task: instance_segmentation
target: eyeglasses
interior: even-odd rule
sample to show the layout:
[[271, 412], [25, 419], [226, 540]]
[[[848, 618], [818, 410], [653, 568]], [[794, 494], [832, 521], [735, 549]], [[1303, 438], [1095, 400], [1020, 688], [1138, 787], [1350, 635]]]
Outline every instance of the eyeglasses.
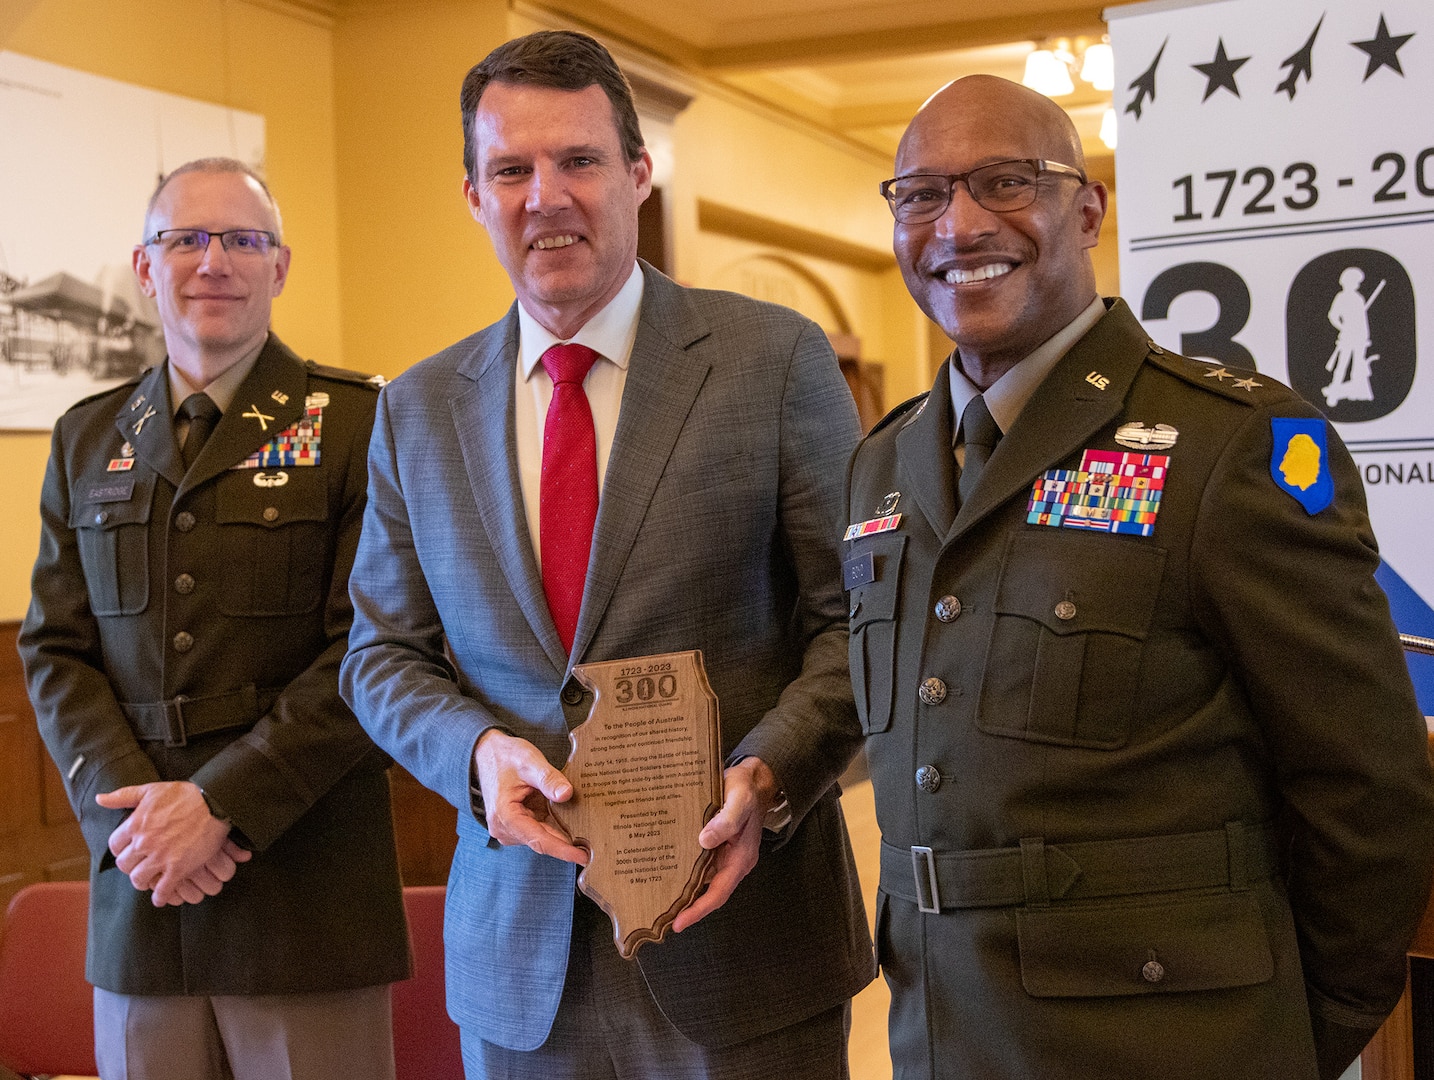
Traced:
[[212, 239], [219, 239], [224, 251], [231, 254], [254, 255], [264, 255], [278, 245], [278, 238], [270, 232], [251, 229], [237, 229], [214, 233], [199, 229], [167, 229], [156, 232], [144, 245], [158, 245], [167, 255], [178, 256], [192, 255], [199, 256], [206, 252]]
[[905, 224], [925, 223], [939, 218], [950, 204], [956, 183], [964, 181], [973, 200], [987, 210], [1000, 213], [1023, 209], [1033, 204], [1038, 196], [1038, 180], [1043, 173], [1076, 176], [1083, 184], [1088, 181], [1083, 171], [1067, 165], [1042, 159], [1015, 159], [988, 164], [961, 174], [915, 174], [891, 179], [880, 183], [880, 191], [898, 222]]

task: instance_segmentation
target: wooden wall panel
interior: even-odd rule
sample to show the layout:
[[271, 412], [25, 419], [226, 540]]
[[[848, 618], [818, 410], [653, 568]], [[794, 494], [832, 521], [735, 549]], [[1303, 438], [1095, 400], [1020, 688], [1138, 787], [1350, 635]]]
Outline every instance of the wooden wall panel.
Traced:
[[24, 885], [44, 880], [82, 879], [87, 875], [88, 853], [77, 822], [65, 798], [61, 780], [40, 739], [24, 685], [23, 673], [16, 649], [18, 622], [0, 622], [0, 908]]

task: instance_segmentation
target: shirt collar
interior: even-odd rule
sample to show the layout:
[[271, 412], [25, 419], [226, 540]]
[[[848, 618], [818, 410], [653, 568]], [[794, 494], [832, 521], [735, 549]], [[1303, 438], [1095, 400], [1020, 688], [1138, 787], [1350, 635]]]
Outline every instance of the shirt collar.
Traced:
[[222, 413], [227, 412], [238, 389], [254, 368], [258, 358], [268, 340], [267, 336], [252, 353], [235, 363], [204, 387], [193, 387], [172, 362], [167, 365], [167, 373], [172, 405], [176, 414], [186, 397], [201, 391], [208, 395]]
[[[636, 337], [645, 282], [641, 268], [634, 262], [632, 273], [616, 296], [587, 322], [568, 342], [586, 345], [619, 367], [626, 370]], [[544, 352], [551, 346], [563, 342], [544, 327], [519, 303], [519, 354], [520, 370], [525, 380], [530, 379]]]
[[[1009, 370], [984, 392], [986, 404], [1002, 434], [1009, 431], [1027, 402], [1057, 363], [1099, 320], [1106, 310], [1102, 299], [1098, 296], [1068, 324]], [[953, 433], [958, 430], [961, 416], [970, 400], [982, 392], [967, 378], [954, 361], [954, 352], [948, 368], [954, 414]]]

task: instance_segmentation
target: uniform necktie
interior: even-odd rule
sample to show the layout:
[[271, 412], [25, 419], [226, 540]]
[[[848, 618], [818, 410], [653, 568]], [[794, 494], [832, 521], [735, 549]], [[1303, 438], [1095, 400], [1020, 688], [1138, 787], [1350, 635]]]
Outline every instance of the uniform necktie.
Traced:
[[582, 383], [599, 354], [580, 344], [552, 345], [540, 359], [553, 384], [553, 394], [545, 421], [541, 470], [539, 530], [543, 585], [550, 612], [566, 652], [571, 653], [585, 582], [598, 504], [596, 441], [592, 411]]
[[959, 505], [964, 505], [974, 490], [1001, 434], [982, 396], [978, 394], [969, 401], [962, 414], [961, 425], [965, 450], [958, 483]]
[[198, 456], [220, 419], [221, 413], [214, 401], [206, 393], [200, 392], [189, 395], [180, 406], [179, 414], [189, 421], [189, 428], [181, 450], [182, 459], [187, 471]]

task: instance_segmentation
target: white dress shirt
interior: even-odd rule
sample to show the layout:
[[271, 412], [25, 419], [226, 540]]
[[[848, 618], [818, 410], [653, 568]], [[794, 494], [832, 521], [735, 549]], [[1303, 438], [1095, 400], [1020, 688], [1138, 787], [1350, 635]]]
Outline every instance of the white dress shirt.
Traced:
[[579, 343], [600, 354], [582, 384], [593, 413], [600, 497], [620, 409], [628, 365], [637, 332], [645, 278], [635, 262], [632, 273], [618, 294], [566, 342], [555, 337], [519, 304], [519, 343], [515, 389], [515, 436], [521, 492], [533, 551], [541, 567], [540, 507], [543, 434], [554, 385], [540, 362], [543, 352], [556, 343]]

